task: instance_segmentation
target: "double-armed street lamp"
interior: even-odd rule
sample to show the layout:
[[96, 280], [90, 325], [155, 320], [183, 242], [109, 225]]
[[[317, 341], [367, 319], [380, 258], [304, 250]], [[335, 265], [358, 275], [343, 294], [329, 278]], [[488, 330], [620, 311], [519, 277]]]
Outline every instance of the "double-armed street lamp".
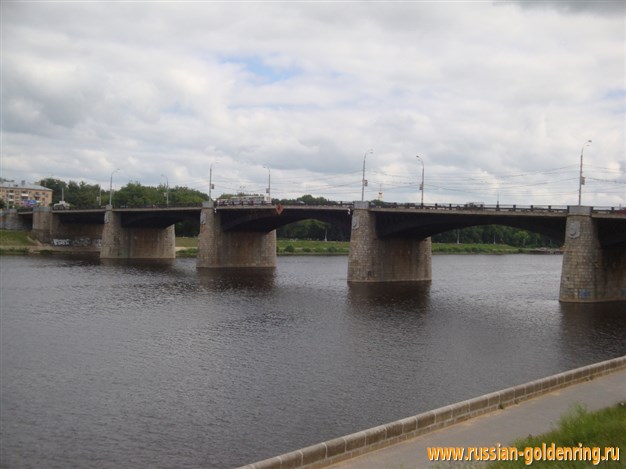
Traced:
[[163, 174], [160, 175], [166, 179], [166, 194], [165, 192], [166, 198], [166, 207], [170, 206], [169, 205], [169, 181], [167, 176]]
[[120, 170], [120, 168], [118, 168], [112, 172], [110, 177], [110, 181], [109, 198], [109, 205], [112, 206], [112, 182], [113, 174]]
[[361, 201], [364, 201], [364, 188], [367, 182], [365, 178], [365, 168], [366, 158], [367, 154], [373, 154], [373, 150], [369, 148], [369, 150], [365, 152], [363, 160], [362, 182], [362, 188]]
[[423, 206], [424, 202], [424, 163], [422, 159], [419, 155], [416, 155], [416, 158], [419, 160], [422, 165], [421, 182], [420, 186], [421, 194], [421, 206]]
[[578, 204], [578, 205], [581, 206], [582, 185], [584, 185], [584, 179], [582, 174], [583, 168], [583, 152], [585, 147], [590, 145], [592, 142], [592, 140], [587, 140], [584, 144], [581, 149], [580, 162], [579, 185]]

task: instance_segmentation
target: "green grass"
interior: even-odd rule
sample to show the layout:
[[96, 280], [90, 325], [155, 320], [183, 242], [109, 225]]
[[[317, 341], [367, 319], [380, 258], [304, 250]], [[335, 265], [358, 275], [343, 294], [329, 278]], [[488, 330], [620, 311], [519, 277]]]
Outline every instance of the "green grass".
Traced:
[[[526, 438], [515, 441], [512, 445], [523, 451], [528, 447], [541, 447], [544, 442], [549, 448], [553, 442], [556, 447], [567, 447], [578, 448], [580, 443], [584, 447], [600, 447], [600, 457], [603, 456], [604, 448], [613, 447], [619, 447], [619, 454], [621, 461], [601, 461], [599, 466], [603, 468], [615, 468], [622, 467], [626, 458], [626, 403], [622, 401], [619, 405], [594, 412], [589, 412], [583, 407], [577, 406], [561, 417], [558, 426], [551, 432], [535, 436], [530, 435]], [[548, 468], [583, 468], [592, 466], [592, 461], [532, 461], [532, 467]], [[492, 469], [505, 468], [528, 467], [523, 457], [516, 461], [504, 461], [493, 463], [486, 467]]]
[[331, 241], [299, 240], [278, 239], [277, 242], [277, 251], [279, 255], [347, 255], [349, 251], [349, 242]]
[[176, 247], [195, 248], [197, 248], [198, 242], [198, 238], [196, 237], [176, 237]]
[[0, 246], [7, 247], [23, 247], [32, 246], [37, 244], [36, 242], [29, 238], [30, 232], [26, 231], [0, 230]]
[[445, 243], [432, 243], [432, 253], [450, 253], [448, 254], [465, 253], [508, 254], [527, 252], [527, 250], [522, 248], [501, 244], [467, 244]]
[[197, 248], [185, 248], [187, 249], [183, 249], [176, 251], [176, 256], [179, 257], [197, 257], [198, 252]]
[[[277, 239], [277, 254], [282, 255], [347, 255], [349, 251], [349, 242], [304, 240]], [[443, 253], [456, 254], [463, 253], [468, 254], [477, 253], [508, 254], [528, 251], [516, 247], [498, 244], [465, 244], [443, 243], [432, 243], [432, 250], [433, 254]], [[0, 244], [3, 252], [17, 252], [16, 248], [23, 248], [38, 244], [29, 238], [29, 232], [23, 231], [0, 230]], [[181, 257], [192, 257], [197, 255], [197, 249], [198, 241], [197, 237], [176, 237], [176, 247], [187, 249], [178, 251], [177, 255]], [[19, 253], [26, 250], [21, 249]]]
[[[282, 255], [347, 255], [349, 251], [349, 242], [331, 241], [305, 240], [277, 239], [277, 254]], [[432, 252], [436, 254], [510, 254], [527, 252], [530, 250], [501, 244], [467, 244], [445, 243], [432, 243]], [[176, 237], [176, 247], [188, 248], [177, 253], [181, 256], [192, 256], [197, 254], [197, 246], [198, 242], [197, 238], [185, 237]]]

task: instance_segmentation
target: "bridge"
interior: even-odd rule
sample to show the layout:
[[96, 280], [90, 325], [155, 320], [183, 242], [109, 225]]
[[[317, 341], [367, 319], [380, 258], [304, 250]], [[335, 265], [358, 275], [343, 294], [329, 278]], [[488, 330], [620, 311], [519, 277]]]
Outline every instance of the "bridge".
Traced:
[[21, 214], [22, 222], [30, 217], [34, 234], [40, 241], [58, 245], [91, 246], [100, 251], [101, 258], [170, 259], [175, 257], [174, 223], [187, 220], [200, 224], [197, 268], [262, 267], [276, 267], [276, 229], [284, 225], [306, 219], [315, 219], [344, 227], [351, 232], [348, 262], [348, 283], [377, 282], [430, 282], [432, 278], [431, 255], [431, 235], [469, 226], [494, 224], [510, 226], [544, 234], [563, 244], [564, 253], [559, 300], [569, 302], [626, 301], [626, 211], [613, 208], [600, 209], [582, 206], [557, 207], [547, 206], [497, 206], [442, 204], [385, 204], [374, 206], [367, 202], [338, 203], [325, 206], [295, 205], [218, 205], [206, 201], [202, 206], [185, 207], [107, 208], [83, 210], [55, 210], [39, 208], [30, 213]]

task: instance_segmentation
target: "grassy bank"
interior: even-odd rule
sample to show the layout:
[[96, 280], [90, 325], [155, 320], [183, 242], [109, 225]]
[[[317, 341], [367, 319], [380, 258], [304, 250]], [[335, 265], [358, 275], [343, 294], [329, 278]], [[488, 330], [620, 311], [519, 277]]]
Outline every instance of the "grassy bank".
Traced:
[[29, 247], [38, 245], [37, 243], [29, 237], [30, 232], [24, 231], [0, 230], [0, 254], [27, 254], [29, 251]]
[[24, 231], [0, 230], [0, 246], [5, 247], [24, 247], [36, 245], [38, 244], [35, 241], [29, 238], [30, 232]]
[[291, 240], [279, 239], [277, 242], [277, 251], [279, 255], [347, 255], [349, 251], [349, 242], [331, 241], [299, 240]]
[[[347, 255], [349, 251], [349, 242], [331, 241], [301, 240], [277, 239], [277, 254], [282, 255]], [[521, 248], [500, 244], [477, 244], [433, 243], [432, 248], [433, 254], [508, 254], [532, 252], [534, 250]], [[0, 230], [0, 253], [27, 253], [30, 247], [37, 246], [37, 242], [29, 238], [29, 232], [21, 231]], [[194, 237], [176, 237], [177, 257], [196, 257], [198, 240]]]
[[447, 254], [470, 254], [474, 253], [493, 254], [510, 254], [527, 252], [530, 250], [503, 244], [467, 244], [445, 243], [432, 243], [432, 252], [436, 254], [438, 253]]
[[[281, 255], [320, 255], [339, 254], [347, 255], [349, 251], [349, 242], [331, 241], [301, 240], [277, 239], [277, 252]], [[504, 254], [525, 253], [532, 252], [534, 249], [516, 247], [502, 244], [467, 244], [445, 243], [435, 243], [431, 245], [433, 254], [470, 254], [474, 253], [493, 254]], [[187, 252], [192, 253], [197, 252], [197, 238], [176, 238], [176, 245], [180, 252]], [[184, 251], [180, 248], [186, 248]]]
[[[607, 461], [601, 461], [600, 466], [604, 468], [611, 468], [624, 467], [623, 465], [626, 449], [626, 403], [621, 403], [620, 405], [594, 412], [589, 412], [581, 407], [576, 407], [561, 418], [557, 427], [551, 432], [535, 436], [531, 436], [515, 441], [513, 445], [523, 452], [526, 447], [541, 447], [544, 443], [549, 447], [554, 443], [556, 447], [578, 448], [580, 443], [585, 447], [600, 447], [600, 457], [604, 456], [604, 449], [610, 447], [619, 447], [619, 454], [621, 461], [611, 461], [611, 453], [606, 453], [609, 457]], [[592, 466], [592, 461], [538, 461], [532, 461], [532, 467], [567, 468], [580, 468]], [[486, 467], [493, 469], [523, 467], [528, 467], [523, 457], [516, 461], [503, 461], [491, 464]]]

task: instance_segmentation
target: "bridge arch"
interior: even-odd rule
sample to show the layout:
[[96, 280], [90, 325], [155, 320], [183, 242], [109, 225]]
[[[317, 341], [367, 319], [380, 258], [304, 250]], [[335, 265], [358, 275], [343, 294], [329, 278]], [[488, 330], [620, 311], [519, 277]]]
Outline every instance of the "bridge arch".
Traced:
[[221, 225], [224, 231], [244, 231], [268, 233], [288, 224], [311, 219], [338, 226], [349, 232], [351, 225], [351, 215], [352, 209], [351, 205], [315, 206], [288, 206], [284, 207], [280, 206], [269, 206], [266, 210], [243, 208], [226, 210], [218, 208], [217, 212], [220, 216]]
[[498, 225], [511, 227], [526, 230], [544, 235], [562, 244], [564, 239], [566, 220], [566, 214], [556, 213], [536, 213], [503, 215], [498, 213], [497, 218], [492, 214], [471, 212], [465, 214], [457, 212], [449, 214], [433, 213], [402, 213], [385, 211], [376, 214], [376, 233], [381, 239], [394, 238], [402, 238], [425, 239], [438, 234], [459, 229], [475, 226]]

